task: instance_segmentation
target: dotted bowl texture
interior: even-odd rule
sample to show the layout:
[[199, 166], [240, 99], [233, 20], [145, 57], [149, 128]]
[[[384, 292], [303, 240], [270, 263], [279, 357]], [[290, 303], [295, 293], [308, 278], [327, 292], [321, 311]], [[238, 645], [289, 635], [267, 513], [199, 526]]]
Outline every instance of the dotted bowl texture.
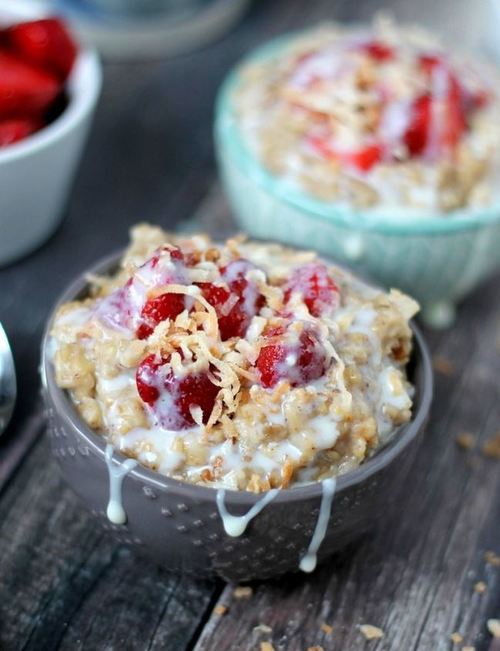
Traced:
[[[233, 538], [225, 534], [215, 500], [216, 490], [170, 479], [139, 465], [126, 476], [123, 485], [123, 504], [128, 517], [127, 524], [120, 526], [112, 525], [105, 516], [109, 492], [104, 439], [89, 428], [79, 417], [66, 392], [57, 387], [49, 351], [51, 319], [48, 324], [42, 347], [42, 380], [51, 448], [65, 479], [89, 510], [122, 542], [133, 546], [169, 570], [190, 573], [200, 577], [218, 576], [230, 581], [262, 579], [298, 570], [300, 559], [306, 552], [317, 521], [322, 491], [319, 483], [282, 491], [250, 524], [242, 536]], [[428, 417], [432, 394], [432, 372], [427, 348], [418, 329], [414, 328], [415, 348], [411, 365], [411, 377], [416, 389], [413, 420], [398, 431], [389, 443], [358, 469], [339, 478], [326, 535], [318, 554], [319, 563], [367, 531], [384, 516], [408, 473], [416, 446]], [[226, 506], [233, 515], [245, 514], [259, 497], [243, 491], [226, 491]], [[83, 274], [63, 295], [60, 303], [85, 295], [86, 283]], [[91, 273], [103, 273], [116, 267], [119, 256], [113, 256], [91, 269]], [[116, 451], [113, 457], [123, 462], [126, 458]]]

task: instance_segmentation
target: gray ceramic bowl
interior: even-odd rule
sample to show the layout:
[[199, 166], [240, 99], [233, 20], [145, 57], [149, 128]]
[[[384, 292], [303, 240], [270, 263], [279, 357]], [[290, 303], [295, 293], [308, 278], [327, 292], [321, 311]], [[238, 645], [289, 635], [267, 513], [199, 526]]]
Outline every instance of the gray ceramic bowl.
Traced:
[[[320, 483], [284, 490], [253, 519], [242, 536], [234, 538], [225, 533], [216, 502], [216, 490], [170, 479], [140, 466], [129, 472], [123, 481], [123, 503], [128, 519], [125, 525], [111, 525], [106, 516], [109, 493], [109, 481], [105, 455], [106, 442], [80, 419], [66, 392], [57, 387], [49, 352], [49, 334], [53, 322], [50, 318], [43, 341], [41, 372], [48, 417], [48, 429], [53, 453], [58, 461], [64, 478], [86, 505], [120, 541], [134, 546], [169, 570], [193, 573], [199, 577], [219, 576], [230, 581], [261, 579], [298, 570], [300, 561], [308, 549], [317, 524], [322, 496], [322, 487]], [[371, 528], [384, 514], [411, 466], [415, 449], [427, 419], [431, 402], [433, 381], [429, 355], [420, 331], [413, 325], [416, 344], [409, 372], [416, 389], [413, 420], [401, 428], [391, 441], [358, 469], [339, 477], [326, 532], [318, 553], [319, 563]], [[226, 491], [227, 510], [236, 515], [245, 514], [260, 498], [249, 492]], [[60, 303], [85, 295], [87, 283], [83, 274], [61, 297]], [[95, 266], [91, 273], [106, 273], [116, 267], [119, 256], [113, 256]], [[112, 457], [120, 463], [126, 459], [116, 451]]]

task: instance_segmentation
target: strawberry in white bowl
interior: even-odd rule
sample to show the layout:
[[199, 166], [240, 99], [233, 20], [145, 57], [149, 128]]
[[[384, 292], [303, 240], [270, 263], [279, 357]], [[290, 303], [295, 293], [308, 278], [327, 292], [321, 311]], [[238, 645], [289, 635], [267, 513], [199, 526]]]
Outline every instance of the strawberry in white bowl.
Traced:
[[34, 10], [19, 7], [5, 8], [0, 9], [0, 264], [6, 264], [31, 251], [51, 234], [59, 223], [88, 131], [101, 86], [100, 66], [95, 53], [80, 48], [63, 22], [54, 17], [47, 17]]

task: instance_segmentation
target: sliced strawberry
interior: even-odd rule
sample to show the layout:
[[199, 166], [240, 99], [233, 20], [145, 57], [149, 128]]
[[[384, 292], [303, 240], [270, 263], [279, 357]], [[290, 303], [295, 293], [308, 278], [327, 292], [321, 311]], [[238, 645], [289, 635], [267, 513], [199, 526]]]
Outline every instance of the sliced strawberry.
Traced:
[[139, 366], [136, 372], [136, 383], [138, 392], [141, 399], [146, 403], [150, 405], [154, 404], [160, 398], [160, 387], [157, 378], [158, 369], [167, 361], [152, 354], [144, 359]]
[[181, 294], [166, 293], [148, 300], [141, 311], [141, 322], [136, 331], [136, 334], [139, 339], [144, 339], [150, 336], [159, 323], [167, 319], [175, 319], [185, 308], [185, 296]]
[[183, 253], [179, 247], [169, 244], [165, 244], [158, 248], [150, 259], [149, 262], [153, 268], [157, 266], [163, 253], [169, 252], [171, 260], [175, 262], [184, 262], [185, 258]]
[[353, 151], [338, 148], [331, 137], [314, 136], [307, 137], [307, 141], [318, 154], [325, 158], [338, 161], [349, 167], [365, 172], [369, 171], [374, 165], [382, 160], [383, 152], [383, 147], [378, 144], [370, 144]]
[[157, 289], [169, 284], [186, 284], [184, 258], [182, 252], [178, 248], [166, 245], [157, 249], [147, 261], [137, 268], [125, 284], [98, 301], [96, 308], [96, 316], [109, 327], [135, 333], [138, 338], [143, 339], [149, 336], [157, 325], [166, 318], [174, 318], [183, 310], [185, 305], [189, 304], [190, 299], [180, 294], [166, 293], [150, 298], [152, 292]]
[[[414, 106], [414, 120], [417, 124], [413, 128], [415, 133], [409, 138], [414, 140], [414, 148], [408, 147], [411, 154], [419, 154], [425, 149], [425, 145], [431, 135], [438, 154], [443, 150], [452, 150], [456, 147], [467, 127], [466, 114], [466, 93], [447, 61], [441, 55], [421, 55], [419, 59], [420, 66], [429, 77], [432, 91], [426, 99], [420, 98], [415, 102], [420, 102], [420, 106]], [[434, 126], [435, 132], [431, 134], [429, 127], [431, 122], [432, 102], [444, 102], [444, 113]], [[424, 141], [424, 145], [419, 147]]]
[[432, 109], [432, 102], [429, 95], [423, 95], [414, 100], [410, 109], [410, 114], [409, 123], [403, 138], [403, 140], [407, 147], [408, 151], [412, 156], [421, 154], [425, 149], [429, 138]]
[[259, 372], [261, 384], [266, 388], [272, 388], [281, 380], [288, 380], [292, 386], [299, 386], [323, 376], [327, 368], [325, 352], [319, 341], [318, 333], [313, 327], [306, 325], [299, 336], [282, 327], [273, 328], [264, 333], [264, 337], [272, 342], [261, 347], [256, 363]]
[[434, 69], [441, 66], [441, 67], [445, 65], [445, 62], [442, 56], [438, 54], [423, 54], [418, 57], [418, 62], [421, 68], [424, 72], [428, 74], [432, 73]]
[[14, 117], [38, 117], [46, 111], [58, 95], [61, 90], [60, 82], [52, 75], [28, 65], [9, 54], [0, 51], [0, 119]]
[[371, 41], [361, 45], [358, 49], [362, 52], [366, 53], [370, 57], [379, 62], [386, 62], [395, 59], [395, 53], [394, 49], [390, 46], [383, 43], [379, 41]]
[[467, 123], [462, 98], [463, 95], [461, 85], [454, 76], [450, 74], [448, 90], [446, 101], [446, 116], [441, 142], [444, 147], [454, 149], [458, 144], [467, 127]]
[[63, 22], [56, 18], [48, 18], [29, 22], [21, 23], [9, 28], [6, 33], [7, 42], [12, 50], [27, 63], [34, 65], [55, 75], [64, 82], [69, 75], [77, 55], [77, 47], [72, 37]]
[[485, 89], [480, 89], [482, 90], [477, 90], [471, 93], [470, 94], [472, 107], [475, 109], [483, 108], [483, 107], [487, 106], [491, 99], [491, 94]]
[[336, 155], [344, 164], [358, 169], [365, 172], [369, 171], [376, 163], [381, 162], [383, 151], [382, 146], [374, 144], [375, 145], [368, 145], [356, 151], [351, 152], [345, 151], [338, 151]]
[[227, 266], [220, 269], [222, 279], [228, 288], [211, 283], [200, 283], [199, 286], [205, 299], [214, 307], [217, 314], [221, 339], [224, 341], [232, 337], [243, 337], [252, 319], [263, 306], [264, 300], [255, 284], [247, 280], [246, 275], [249, 271], [257, 268], [247, 260], [241, 259], [230, 262]]
[[[154, 254], [139, 270], [139, 276], [143, 273], [148, 281], [154, 286], [176, 283], [183, 284], [185, 279], [184, 273], [185, 269], [183, 252], [178, 248], [170, 245], [163, 245]], [[186, 307], [186, 297], [182, 294], [165, 293], [150, 299], [147, 299], [140, 312], [139, 322], [136, 331], [136, 336], [140, 339], [144, 339], [150, 336], [158, 324], [167, 319], [175, 319]], [[142, 293], [143, 284], [137, 279], [132, 281], [131, 292]], [[164, 260], [173, 263], [173, 270], [170, 266], [163, 268], [160, 262]], [[164, 253], [169, 253], [168, 257], [164, 257]]]
[[136, 371], [136, 383], [139, 396], [151, 409], [162, 427], [175, 431], [183, 430], [195, 424], [192, 414], [192, 407], [199, 407], [202, 412], [202, 421], [206, 423], [212, 411], [219, 388], [211, 380], [208, 372], [188, 373], [180, 377], [176, 376], [170, 364], [170, 356], [163, 358], [153, 354], [144, 359]]
[[318, 262], [308, 264], [304, 265], [294, 270], [290, 279], [285, 287], [285, 302], [289, 301], [293, 293], [300, 293], [309, 311], [313, 316], [318, 317], [324, 314], [331, 314], [337, 309], [340, 303], [340, 297], [339, 288], [328, 272], [326, 265]]
[[25, 138], [40, 129], [42, 125], [41, 121], [33, 119], [23, 119], [19, 118], [0, 121], [0, 147], [6, 146], [21, 140]]

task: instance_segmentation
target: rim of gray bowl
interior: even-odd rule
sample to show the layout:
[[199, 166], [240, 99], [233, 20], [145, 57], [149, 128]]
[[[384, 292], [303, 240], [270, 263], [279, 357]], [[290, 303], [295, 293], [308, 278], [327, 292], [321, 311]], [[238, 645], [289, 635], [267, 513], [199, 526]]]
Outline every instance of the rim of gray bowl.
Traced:
[[[424, 426], [428, 418], [433, 396], [433, 371], [429, 352], [422, 334], [413, 320], [410, 325], [414, 336], [416, 363], [415, 385], [418, 397], [414, 414], [410, 422], [399, 427], [388, 442], [370, 458], [356, 469], [338, 477], [337, 482], [337, 492], [356, 484], [360, 484], [389, 464], [404, 451]], [[56, 385], [53, 366], [48, 353], [48, 346], [55, 312], [61, 304], [83, 296], [88, 286], [87, 274], [105, 274], [116, 268], [124, 250], [106, 257], [78, 276], [67, 288], [60, 297], [50, 314], [42, 340], [41, 361], [40, 369], [43, 387], [58, 413], [78, 434], [104, 462], [106, 442], [104, 438], [88, 427], [78, 414], [67, 392]], [[139, 480], [199, 501], [214, 501], [217, 488], [202, 486], [174, 479], [140, 465], [131, 470], [130, 475]], [[281, 490], [273, 502], [294, 502], [320, 496], [322, 491], [321, 481]], [[225, 489], [228, 501], [233, 504], [252, 505], [263, 495], [249, 492]], [[114, 448], [114, 458], [124, 462], [126, 457]]]

